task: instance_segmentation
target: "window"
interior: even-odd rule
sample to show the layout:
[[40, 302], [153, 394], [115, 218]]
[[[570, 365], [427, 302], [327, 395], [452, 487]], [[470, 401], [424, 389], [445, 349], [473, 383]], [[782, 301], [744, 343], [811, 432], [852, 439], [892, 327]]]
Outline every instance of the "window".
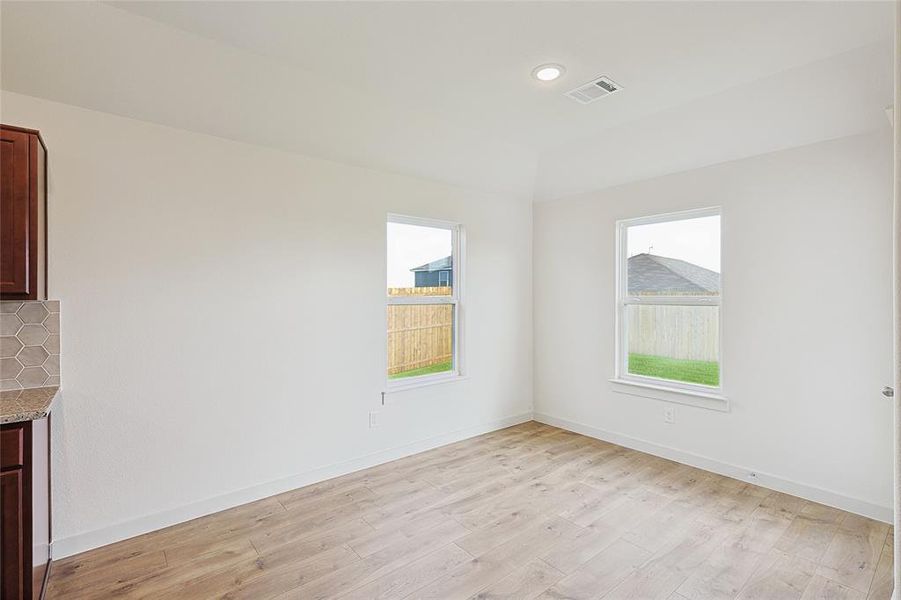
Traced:
[[618, 225], [618, 351], [617, 378], [621, 380], [705, 393], [715, 393], [721, 390], [721, 306], [720, 209], [705, 209], [695, 211], [620, 221]]
[[389, 215], [387, 226], [387, 376], [391, 388], [446, 379], [461, 374], [459, 349], [461, 278], [461, 228], [457, 224], [418, 218]]

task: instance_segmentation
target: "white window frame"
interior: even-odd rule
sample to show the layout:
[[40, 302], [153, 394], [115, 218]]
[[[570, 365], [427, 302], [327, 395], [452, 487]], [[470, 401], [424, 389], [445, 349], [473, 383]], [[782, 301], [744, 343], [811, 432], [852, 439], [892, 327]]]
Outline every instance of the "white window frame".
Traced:
[[[447, 372], [423, 375], [398, 379], [389, 379], [387, 373], [387, 355], [385, 366], [386, 388], [388, 392], [397, 392], [435, 384], [451, 382], [464, 379], [463, 324], [463, 298], [465, 234], [461, 224], [449, 221], [389, 213], [386, 222], [428, 227], [449, 230], [452, 234], [452, 264], [451, 275], [453, 283], [451, 295], [441, 296], [386, 296], [386, 307], [392, 305], [429, 304], [449, 304], [453, 306], [453, 369]], [[387, 337], [387, 310], [385, 329]]]
[[[628, 254], [628, 228], [636, 226], [714, 216], [720, 216], [720, 246], [722, 250], [723, 227], [722, 210], [719, 206], [621, 220], [617, 221], [616, 282], [616, 354], [615, 377], [611, 380], [614, 391], [719, 410], [728, 410], [727, 400], [724, 395], [723, 316], [724, 278], [721, 272], [720, 294], [716, 297], [686, 296], [655, 296], [651, 298], [629, 295], [627, 266]], [[719, 356], [719, 385], [715, 387], [637, 375], [628, 372], [628, 322], [626, 312], [630, 305], [718, 306]]]

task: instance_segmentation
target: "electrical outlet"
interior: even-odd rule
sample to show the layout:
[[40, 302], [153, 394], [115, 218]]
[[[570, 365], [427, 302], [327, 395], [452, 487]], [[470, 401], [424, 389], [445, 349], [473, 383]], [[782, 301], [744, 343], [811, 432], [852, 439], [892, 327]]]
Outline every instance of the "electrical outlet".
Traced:
[[675, 407], [664, 407], [664, 422], [670, 424], [675, 424]]
[[372, 428], [378, 427], [379, 423], [379, 412], [375, 411], [371, 411], [369, 415], [369, 427]]

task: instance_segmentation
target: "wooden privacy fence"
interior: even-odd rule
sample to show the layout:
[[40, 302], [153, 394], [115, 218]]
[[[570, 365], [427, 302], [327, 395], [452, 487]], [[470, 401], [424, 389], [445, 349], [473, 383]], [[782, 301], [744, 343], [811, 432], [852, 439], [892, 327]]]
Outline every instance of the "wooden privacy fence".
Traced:
[[[449, 361], [453, 356], [453, 329], [454, 307], [450, 304], [433, 304], [395, 305], [388, 304], [387, 311], [388, 374], [392, 375]], [[449, 296], [452, 292], [451, 287], [423, 287], [419, 288], [388, 288], [388, 296]]]
[[667, 357], [669, 358], [711, 361], [719, 361], [719, 307], [713, 306], [643, 305], [630, 305], [628, 343], [630, 353]]
[[402, 288], [388, 288], [388, 296], [448, 296], [452, 295], [452, 287], [443, 286], [441, 287], [424, 287]]

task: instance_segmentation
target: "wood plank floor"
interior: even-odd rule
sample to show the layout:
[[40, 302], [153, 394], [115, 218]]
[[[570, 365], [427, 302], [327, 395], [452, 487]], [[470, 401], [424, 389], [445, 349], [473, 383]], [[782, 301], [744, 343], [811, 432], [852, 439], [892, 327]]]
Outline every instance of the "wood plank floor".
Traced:
[[892, 586], [892, 532], [886, 524], [544, 425], [530, 422], [249, 504], [55, 562], [47, 597], [72, 600], [105, 598], [394, 599], [715, 599], [889, 599]]

